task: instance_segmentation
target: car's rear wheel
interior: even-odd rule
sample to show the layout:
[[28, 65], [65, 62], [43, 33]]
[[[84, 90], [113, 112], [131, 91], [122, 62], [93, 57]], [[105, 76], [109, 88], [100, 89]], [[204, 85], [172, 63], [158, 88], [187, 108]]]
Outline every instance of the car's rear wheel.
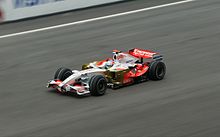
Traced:
[[73, 74], [73, 73], [70, 69], [62, 67], [60, 68], [56, 71], [56, 72], [54, 76], [54, 79], [58, 79], [62, 81], [63, 81], [67, 78]]
[[166, 67], [164, 63], [159, 61], [155, 61], [151, 63], [150, 66], [148, 73], [149, 79], [154, 80], [162, 80], [164, 78], [166, 71]]
[[96, 96], [100, 96], [105, 94], [107, 87], [107, 81], [105, 77], [101, 75], [93, 75], [90, 79], [89, 83], [89, 87], [90, 89], [91, 95]]

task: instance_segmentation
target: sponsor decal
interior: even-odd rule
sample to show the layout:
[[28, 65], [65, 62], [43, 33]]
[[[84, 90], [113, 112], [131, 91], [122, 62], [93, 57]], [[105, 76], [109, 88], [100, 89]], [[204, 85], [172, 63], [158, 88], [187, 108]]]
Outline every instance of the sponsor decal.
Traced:
[[130, 63], [134, 61], [133, 60], [130, 60], [126, 61], [126, 63]]
[[136, 55], [145, 56], [152, 56], [156, 53], [147, 51], [142, 50], [134, 49], [134, 52], [132, 52]]
[[11, 0], [13, 1], [13, 5], [15, 9], [18, 8], [22, 8], [36, 6], [44, 4], [46, 4], [58, 2], [65, 1], [63, 0]]
[[129, 53], [130, 54], [136, 57], [141, 58], [139, 57], [146, 58], [152, 58], [153, 56], [154, 55], [158, 53], [147, 50], [135, 49], [134, 49], [132, 50], [130, 50]]

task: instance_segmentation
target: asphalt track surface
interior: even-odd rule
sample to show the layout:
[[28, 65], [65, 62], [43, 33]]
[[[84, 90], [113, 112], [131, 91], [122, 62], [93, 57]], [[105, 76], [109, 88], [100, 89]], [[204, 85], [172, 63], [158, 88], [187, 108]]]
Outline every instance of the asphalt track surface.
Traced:
[[[84, 24], [8, 38], [0, 39], [0, 136], [29, 137], [35, 136], [37, 137], [44, 136], [55, 137], [62, 136], [93, 137], [152, 137], [173, 136], [178, 137], [183, 136], [216, 137], [220, 137], [220, 70], [220, 13], [220, 0], [199, 0], [194, 2], [118, 17]], [[58, 94], [45, 88], [46, 82], [53, 77], [55, 70], [61, 66], [64, 66], [75, 69], [80, 69], [82, 63], [86, 63], [95, 60], [103, 59], [111, 55], [113, 49], [127, 50], [134, 47], [154, 50], [163, 53], [167, 67], [167, 74], [165, 79], [161, 81], [151, 81], [115, 90], [108, 89], [106, 96], [96, 97], [90, 96], [82, 98], [78, 98], [74, 96]], [[51, 25], [67, 21], [73, 21], [77, 19], [112, 13], [112, 9], [115, 5], [114, 12], [162, 4], [164, 1], [156, 1], [158, 2], [140, 0], [102, 7], [36, 19], [0, 25], [1, 35], [22, 30], [43, 26]], [[76, 19], [70, 18], [77, 13]], [[83, 16], [79, 15], [83, 12]], [[56, 20], [58, 16], [60, 20]]]

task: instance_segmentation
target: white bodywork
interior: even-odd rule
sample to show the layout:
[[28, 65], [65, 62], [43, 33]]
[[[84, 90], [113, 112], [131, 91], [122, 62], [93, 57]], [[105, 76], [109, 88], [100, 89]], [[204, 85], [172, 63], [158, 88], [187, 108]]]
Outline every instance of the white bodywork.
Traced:
[[[46, 87], [50, 87], [52, 85], [57, 85], [56, 89], [57, 88], [60, 92], [75, 92], [79, 95], [87, 94], [90, 93], [89, 88], [89, 84], [88, 82], [91, 75], [98, 74], [102, 74], [106, 71], [105, 69], [95, 68], [90, 68], [92, 69], [80, 70], [82, 71], [72, 70], [73, 74], [63, 81], [62, 82], [58, 82], [55, 80], [53, 80], [49, 81], [48, 86]], [[72, 86], [71, 84], [75, 83], [75, 82], [80, 79], [81, 85]]]

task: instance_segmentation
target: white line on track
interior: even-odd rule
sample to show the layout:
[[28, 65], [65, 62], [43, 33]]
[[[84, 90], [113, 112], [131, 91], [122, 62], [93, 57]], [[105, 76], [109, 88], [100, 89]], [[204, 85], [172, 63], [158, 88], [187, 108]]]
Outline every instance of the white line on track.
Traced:
[[10, 37], [22, 35], [26, 34], [30, 34], [31, 33], [44, 31], [53, 29], [60, 28], [64, 27], [69, 26], [80, 24], [96, 21], [110, 18], [122, 16], [136, 13], [140, 12], [147, 11], [160, 8], [176, 5], [177, 5], [190, 2], [197, 1], [195, 0], [182, 0], [184, 1], [175, 2], [161, 5], [150, 7], [140, 9], [131, 11], [129, 11], [121, 13], [114, 14], [100, 17], [98, 17], [90, 19], [83, 20], [69, 23], [67, 23], [59, 25], [52, 26], [43, 28], [37, 29], [26, 31], [15, 33], [4, 35], [0, 36], [0, 39]]

